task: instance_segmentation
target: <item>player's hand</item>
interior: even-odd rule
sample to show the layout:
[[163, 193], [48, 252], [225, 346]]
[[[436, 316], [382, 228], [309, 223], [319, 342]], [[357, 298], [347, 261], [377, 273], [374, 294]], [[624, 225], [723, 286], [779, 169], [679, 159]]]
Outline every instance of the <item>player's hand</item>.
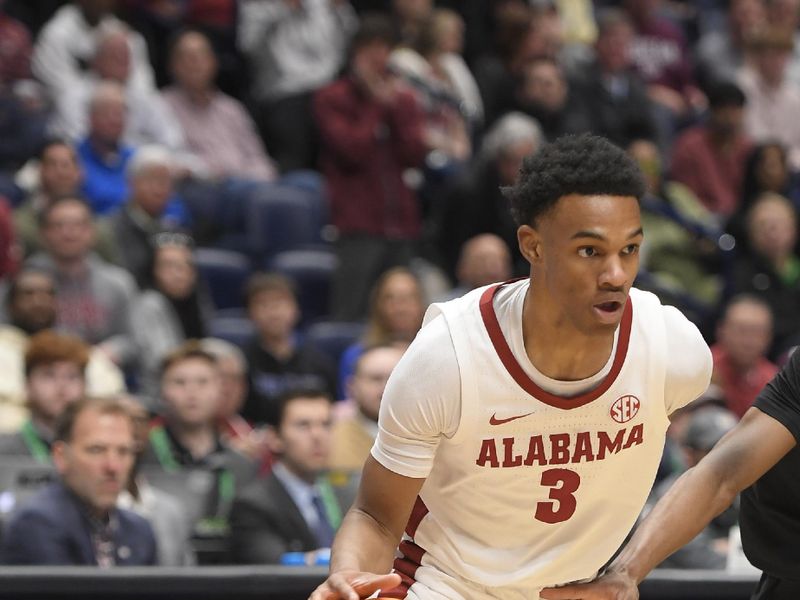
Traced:
[[638, 587], [636, 583], [631, 577], [624, 573], [610, 571], [593, 582], [578, 584], [572, 584], [556, 588], [547, 588], [540, 593], [540, 598], [548, 600], [638, 600], [639, 596]]
[[400, 575], [394, 574], [376, 575], [378, 574], [349, 570], [345, 570], [331, 574], [312, 594], [308, 600], [360, 600], [368, 597], [378, 590], [387, 590], [398, 586], [401, 582]]

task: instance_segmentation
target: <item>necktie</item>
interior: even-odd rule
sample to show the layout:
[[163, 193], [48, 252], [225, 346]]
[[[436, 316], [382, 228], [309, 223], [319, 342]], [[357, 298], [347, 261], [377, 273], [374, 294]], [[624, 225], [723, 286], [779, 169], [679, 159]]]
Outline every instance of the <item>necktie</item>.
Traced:
[[104, 568], [112, 567], [116, 564], [115, 555], [115, 545], [110, 525], [106, 525], [94, 532], [91, 537], [93, 543], [96, 561], [99, 567]]
[[328, 519], [324, 504], [320, 495], [316, 493], [312, 498], [312, 502], [318, 517], [316, 525], [312, 529], [320, 548], [329, 548], [332, 544], [334, 536], [334, 531]]

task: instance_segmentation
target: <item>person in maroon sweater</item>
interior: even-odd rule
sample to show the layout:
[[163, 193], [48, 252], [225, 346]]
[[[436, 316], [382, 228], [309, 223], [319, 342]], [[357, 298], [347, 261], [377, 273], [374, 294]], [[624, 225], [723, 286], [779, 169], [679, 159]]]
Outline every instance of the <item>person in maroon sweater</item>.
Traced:
[[744, 122], [746, 98], [742, 90], [733, 82], [719, 82], [709, 87], [708, 94], [710, 112], [706, 122], [687, 128], [678, 136], [672, 149], [671, 174], [673, 179], [689, 188], [706, 208], [723, 220], [735, 213], [740, 201], [747, 158], [752, 149], [752, 142], [744, 131]]
[[12, 210], [7, 199], [0, 194], [0, 279], [9, 277], [15, 274], [19, 266], [21, 254], [16, 238], [12, 214]]
[[332, 221], [340, 234], [336, 245], [339, 265], [333, 284], [332, 312], [337, 318], [353, 320], [364, 316], [369, 290], [380, 273], [393, 266], [406, 264], [415, 254], [415, 243], [420, 233], [421, 219], [417, 196], [406, 182], [403, 174], [409, 169], [421, 166], [427, 153], [422, 111], [413, 94], [388, 69], [388, 59], [394, 43], [392, 22], [378, 16], [366, 16], [352, 41], [347, 71], [344, 76], [318, 92], [314, 100], [314, 113], [321, 136], [320, 166], [328, 184]]

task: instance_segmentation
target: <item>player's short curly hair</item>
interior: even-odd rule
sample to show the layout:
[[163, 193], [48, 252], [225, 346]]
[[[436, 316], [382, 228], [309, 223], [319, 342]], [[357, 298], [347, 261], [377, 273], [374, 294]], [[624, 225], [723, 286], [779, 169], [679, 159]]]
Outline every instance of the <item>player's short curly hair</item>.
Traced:
[[606, 139], [595, 135], [583, 134], [563, 136], [544, 146], [540, 151], [524, 160], [517, 183], [513, 186], [503, 188], [503, 193], [510, 202], [512, 213], [517, 225], [534, 225], [538, 218], [553, 207], [560, 198], [571, 194], [627, 196], [641, 199], [645, 192], [645, 185], [637, 163], [621, 149]]

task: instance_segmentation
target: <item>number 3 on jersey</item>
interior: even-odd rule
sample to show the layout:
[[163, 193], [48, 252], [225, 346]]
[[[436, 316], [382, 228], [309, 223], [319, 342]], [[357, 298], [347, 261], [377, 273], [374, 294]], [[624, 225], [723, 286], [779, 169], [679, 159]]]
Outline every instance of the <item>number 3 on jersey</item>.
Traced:
[[576, 507], [576, 500], [574, 493], [580, 485], [580, 476], [576, 472], [566, 469], [550, 469], [542, 472], [541, 485], [551, 488], [549, 494], [550, 501], [541, 501], [537, 503], [535, 517], [539, 521], [552, 524], [566, 521], [574, 514]]

